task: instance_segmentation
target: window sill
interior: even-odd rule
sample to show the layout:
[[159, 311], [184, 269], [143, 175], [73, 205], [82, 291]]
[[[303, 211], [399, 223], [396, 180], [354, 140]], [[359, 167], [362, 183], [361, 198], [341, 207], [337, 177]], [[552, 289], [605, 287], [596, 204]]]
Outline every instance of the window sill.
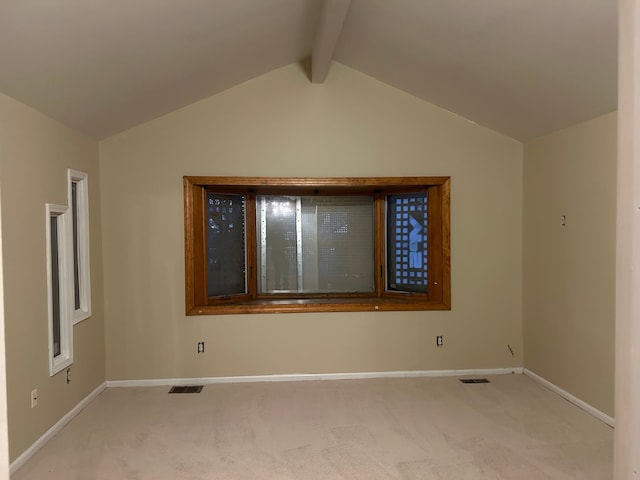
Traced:
[[450, 310], [450, 306], [440, 301], [433, 301], [397, 298], [364, 298], [359, 298], [296, 299], [266, 300], [256, 300], [245, 302], [203, 306], [194, 306], [186, 311], [187, 316], [202, 315], [233, 314], [276, 313], [340, 312], [385, 311], [416, 311], [439, 310]]

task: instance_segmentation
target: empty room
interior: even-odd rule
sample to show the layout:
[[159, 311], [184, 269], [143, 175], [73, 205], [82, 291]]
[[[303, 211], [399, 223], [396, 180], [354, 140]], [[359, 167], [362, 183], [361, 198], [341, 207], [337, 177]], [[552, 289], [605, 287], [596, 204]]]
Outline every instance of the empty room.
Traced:
[[633, 479], [640, 473], [640, 366], [632, 355], [640, 340], [638, 313], [640, 138], [636, 136], [640, 0], [280, 0], [150, 1], [11, 0], [0, 3], [0, 332], [0, 478], [33, 479]]

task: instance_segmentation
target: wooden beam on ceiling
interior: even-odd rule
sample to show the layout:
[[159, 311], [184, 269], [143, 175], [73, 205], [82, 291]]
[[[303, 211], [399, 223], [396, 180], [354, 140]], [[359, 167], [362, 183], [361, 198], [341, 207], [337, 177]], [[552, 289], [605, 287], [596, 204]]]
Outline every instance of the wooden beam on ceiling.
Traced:
[[317, 31], [312, 53], [312, 60], [311, 79], [312, 83], [323, 83], [328, 73], [333, 57], [334, 51], [341, 33], [344, 21], [347, 15], [351, 0], [325, 0], [317, 29]]

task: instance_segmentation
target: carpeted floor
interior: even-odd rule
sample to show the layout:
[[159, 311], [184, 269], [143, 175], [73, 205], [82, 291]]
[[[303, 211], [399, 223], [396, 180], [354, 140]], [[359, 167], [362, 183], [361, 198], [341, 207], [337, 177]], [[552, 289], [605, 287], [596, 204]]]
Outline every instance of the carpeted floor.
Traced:
[[15, 474], [13, 480], [148, 480], [333, 479], [367, 480], [478, 479], [608, 479], [612, 478], [613, 429], [523, 375], [490, 376], [491, 384], [465, 384], [451, 377], [206, 385], [200, 394], [168, 394], [168, 387], [107, 389]]

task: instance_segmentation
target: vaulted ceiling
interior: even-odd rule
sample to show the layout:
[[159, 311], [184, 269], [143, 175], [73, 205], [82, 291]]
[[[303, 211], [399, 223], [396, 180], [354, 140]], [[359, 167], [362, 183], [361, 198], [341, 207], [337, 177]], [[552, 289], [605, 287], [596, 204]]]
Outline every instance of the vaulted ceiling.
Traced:
[[0, 91], [100, 140], [106, 137], [283, 66], [312, 57], [311, 81], [322, 83], [334, 60], [471, 120], [522, 141], [617, 109], [617, 0], [55, 0], [1, 0], [0, 5]]

